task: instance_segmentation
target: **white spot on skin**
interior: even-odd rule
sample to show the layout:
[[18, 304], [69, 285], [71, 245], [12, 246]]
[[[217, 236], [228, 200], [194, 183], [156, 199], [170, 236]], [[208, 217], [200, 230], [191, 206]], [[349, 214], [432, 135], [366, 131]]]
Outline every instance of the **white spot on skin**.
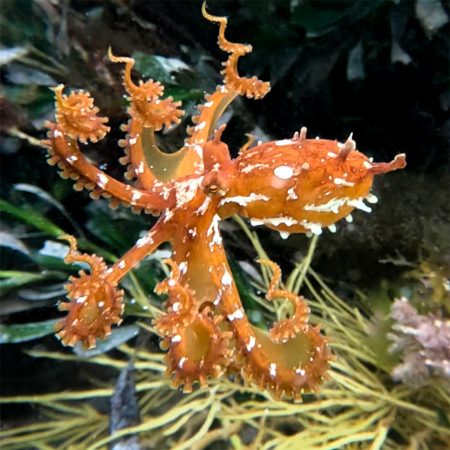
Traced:
[[329, 152], [328, 151], [327, 156], [331, 158], [335, 158], [339, 155], [333, 152]]
[[246, 345], [247, 351], [250, 352], [251, 352], [253, 348], [254, 348], [256, 344], [256, 340], [254, 336], [250, 336], [248, 343]]
[[[347, 197], [343, 197], [341, 198], [334, 198], [330, 200], [326, 203], [321, 205], [309, 204], [304, 206], [303, 209], [307, 211], [328, 212], [338, 213], [340, 208], [346, 205], [362, 210], [366, 212], [370, 212], [373, 210], [363, 202], [363, 198], [351, 199]], [[375, 200], [371, 197], [372, 202]]]
[[176, 343], [181, 342], [182, 339], [180, 335], [176, 335], [172, 337], [171, 340], [172, 343]]
[[277, 374], [277, 364], [275, 363], [271, 363], [269, 366], [269, 373], [272, 378], [275, 378]]
[[197, 230], [196, 228], [192, 228], [188, 230], [188, 234], [189, 234], [194, 238], [197, 234]]
[[297, 225], [299, 222], [297, 220], [292, 217], [277, 217], [273, 218], [266, 218], [262, 219], [264, 225], [265, 224], [269, 224], [273, 226], [277, 226], [281, 225], [292, 226]]
[[53, 136], [55, 137], [59, 137], [63, 136], [62, 132], [60, 132], [60, 131], [56, 129], [55, 131], [54, 129]]
[[98, 177], [98, 183], [99, 187], [103, 189], [105, 187], [109, 180], [107, 176], [105, 174], [99, 173], [97, 177]]
[[290, 139], [286, 139], [284, 140], [280, 140], [275, 142], [275, 145], [278, 146], [284, 146], [294, 144], [294, 143], [295, 142]]
[[200, 176], [202, 177], [193, 178], [183, 181], [175, 183], [177, 207], [181, 207], [192, 200], [195, 196], [201, 185], [204, 176]]
[[213, 107], [214, 102], [212, 101], [210, 101], [203, 104], [203, 106], [207, 108], [211, 107], [212, 105]]
[[87, 296], [81, 296], [83, 297], [79, 297], [76, 301], [77, 304], [81, 304], [85, 302], [87, 298]]
[[150, 233], [145, 236], [139, 239], [136, 243], [136, 247], [140, 248], [146, 245], [151, 244], [153, 243], [152, 234], [153, 233]]
[[342, 198], [334, 198], [330, 199], [327, 203], [318, 205], [313, 204], [309, 204], [305, 205], [303, 209], [307, 211], [328, 212], [332, 212], [338, 214], [340, 208], [346, 204], [349, 199], [346, 196]]
[[295, 191], [294, 187], [291, 187], [287, 192], [287, 199], [290, 200], [297, 200], [298, 198], [298, 196], [296, 192]]
[[174, 213], [172, 210], [166, 210], [164, 214], [164, 223], [165, 223], [171, 219], [173, 217]]
[[195, 129], [196, 131], [204, 129], [206, 125], [206, 122], [204, 121], [200, 123], [195, 127]]
[[186, 261], [184, 261], [179, 264], [179, 266], [180, 274], [184, 275], [186, 273], [187, 269], [188, 266]]
[[104, 301], [100, 301], [98, 304], [99, 309], [100, 308], [103, 308], [105, 306], [105, 302]]
[[308, 222], [304, 220], [301, 223], [302, 226], [306, 229], [312, 232], [313, 234], [318, 235], [322, 234], [322, 228], [320, 223]]
[[246, 196], [236, 196], [224, 198], [221, 200], [220, 205], [221, 206], [227, 203], [236, 203], [244, 207], [249, 205], [247, 204], [257, 201], [270, 201], [269, 197], [266, 196], [262, 194], [251, 193], [250, 195]]
[[372, 164], [370, 162], [366, 161], [365, 162], [364, 160], [363, 165], [366, 169], [370, 169], [372, 168]]
[[301, 165], [301, 169], [305, 170], [309, 170], [310, 168], [310, 167], [309, 163], [305, 162]]
[[303, 376], [306, 374], [305, 370], [300, 368], [298, 368], [295, 370], [296, 374]]
[[142, 197], [142, 193], [136, 190], [133, 190], [132, 193], [131, 199], [132, 201], [136, 201], [140, 199]]
[[186, 357], [182, 357], [179, 361], [178, 366], [181, 369], [183, 369], [183, 367], [187, 359]]
[[287, 180], [291, 178], [292, 177], [294, 173], [293, 169], [289, 166], [283, 165], [284, 166], [279, 166], [274, 169], [274, 174], [279, 178], [283, 180]]
[[138, 168], [137, 169], [137, 173], [139, 174], [143, 174], [144, 172], [145, 166], [144, 168], [144, 163], [141, 161], [139, 164]]
[[132, 145], [136, 144], [137, 140], [137, 137], [133, 136], [134, 137], [130, 137], [129, 140], [129, 144]]
[[123, 260], [118, 263], [118, 268], [123, 269], [126, 267], [126, 262]]
[[219, 290], [216, 295], [215, 300], [214, 298], [213, 304], [217, 306], [220, 302], [222, 295], [221, 290]]
[[354, 182], [350, 182], [345, 180], [341, 178], [336, 177], [335, 179], [334, 177], [334, 183], [337, 185], [349, 186], [350, 187], [354, 186], [355, 184]]
[[174, 312], [178, 312], [179, 311], [181, 307], [181, 303], [179, 302], [175, 302], [172, 306], [172, 309]]
[[173, 279], [169, 279], [168, 281], [168, 285], [169, 287], [173, 287], [177, 284], [175, 280]]
[[257, 163], [255, 164], [249, 165], [241, 169], [241, 172], [246, 174], [251, 172], [257, 169], [261, 169], [269, 167], [268, 166], [267, 164]]
[[223, 286], [231, 286], [232, 282], [232, 278], [230, 274], [226, 269], [222, 277], [221, 282]]
[[196, 212], [196, 215], [200, 216], [204, 215], [211, 201], [211, 197], [210, 196], [206, 196], [206, 197], [202, 204], [198, 209]]
[[72, 155], [66, 158], [66, 160], [67, 162], [72, 163], [78, 160], [78, 157], [74, 155]]
[[200, 145], [196, 144], [195, 144], [193, 148], [194, 148], [194, 150], [197, 154], [199, 157], [203, 158], [203, 149]]
[[220, 217], [216, 214], [213, 218], [212, 222], [207, 232], [208, 237], [212, 235], [212, 239], [209, 243], [210, 250], [212, 253], [214, 245], [220, 246], [222, 243], [222, 238], [220, 235], [219, 226], [218, 226], [220, 219]]
[[244, 314], [242, 310], [241, 309], [237, 309], [237, 310], [233, 312], [234, 313], [228, 315], [227, 317], [229, 321], [239, 320], [244, 318]]
[[171, 188], [166, 186], [163, 186], [162, 189], [163, 199], [166, 200], [169, 198], [171, 192]]

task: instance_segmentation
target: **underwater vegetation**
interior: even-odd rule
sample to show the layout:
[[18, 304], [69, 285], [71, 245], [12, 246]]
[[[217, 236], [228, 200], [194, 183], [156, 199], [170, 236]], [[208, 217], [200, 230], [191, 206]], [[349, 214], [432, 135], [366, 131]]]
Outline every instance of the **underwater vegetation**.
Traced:
[[[302, 448], [446, 448], [449, 438], [449, 369], [448, 272], [441, 256], [403, 265], [409, 268], [394, 295], [374, 297], [324, 280], [311, 266], [322, 229], [336, 233], [335, 222], [345, 217], [350, 226], [353, 209], [372, 210], [362, 201], [377, 202], [371, 191], [374, 175], [404, 167], [405, 155], [399, 155], [390, 163], [376, 163], [357, 150], [352, 136], [344, 143], [308, 137], [304, 127], [291, 138], [254, 144], [251, 138], [237, 152], [226, 144], [225, 108], [240, 96], [258, 99], [266, 95], [271, 85], [255, 77], [243, 78], [237, 70], [238, 59], [251, 51], [250, 45], [230, 43], [225, 35], [227, 19], [209, 14], [203, 5], [203, 16], [219, 25], [219, 47], [230, 54], [222, 72], [223, 81], [210, 96], [194, 90], [186, 96], [201, 106], [187, 106], [195, 122], [179, 152], [169, 153], [160, 149], [169, 131], [182, 122], [181, 97], [166, 95], [162, 84], [147, 77], [139, 81], [142, 58], [118, 56], [114, 44], [108, 55], [112, 65], [124, 68], [123, 83], [127, 96], [128, 124], [120, 126], [118, 119], [102, 117], [90, 94], [82, 90], [69, 91], [62, 83], [53, 89], [56, 99], [55, 117], [46, 123], [48, 139], [36, 139], [13, 127], [7, 132], [48, 150], [50, 164], [59, 166], [66, 190], [72, 183], [77, 191], [87, 190], [96, 201], [89, 209], [87, 226], [77, 224], [57, 198], [30, 184], [15, 185], [8, 200], [0, 205], [12, 233], [2, 235], [3, 244], [18, 260], [2, 272], [2, 293], [44, 300], [51, 307], [67, 293], [68, 301], [59, 302], [64, 318], [53, 309], [52, 319], [39, 322], [39, 313], [32, 313], [33, 322], [1, 326], [1, 342], [11, 345], [51, 334], [55, 327], [62, 342], [75, 348], [65, 350], [55, 343], [28, 348], [28, 357], [51, 364], [48, 374], [66, 366], [68, 373], [87, 367], [88, 384], [48, 384], [40, 395], [30, 385], [21, 387], [22, 395], [2, 395], [2, 409], [36, 405], [32, 418], [10, 420], [0, 434], [2, 448], [20, 448], [106, 448]], [[290, 273], [273, 262], [256, 234], [239, 216], [249, 219], [251, 226], [267, 225], [284, 239], [294, 232], [310, 236], [308, 250], [297, 259]], [[95, 143], [101, 154], [125, 134], [119, 142], [128, 182], [123, 183], [117, 167], [91, 163], [90, 143]], [[236, 250], [225, 253], [224, 242], [229, 238], [257, 258], [258, 266], [234, 259]], [[35, 196], [35, 204], [30, 208], [16, 201], [24, 196]], [[169, 76], [151, 76], [165, 82], [170, 95], [174, 86]], [[107, 206], [131, 206], [136, 217], [122, 208], [109, 212]], [[59, 212], [56, 221], [47, 219], [49, 208]], [[222, 224], [219, 231], [219, 222], [233, 215], [234, 222]], [[159, 215], [159, 219], [144, 216], [144, 212]], [[335, 295], [330, 284], [343, 295]]]
[[[169, 380], [162, 375], [166, 369], [163, 354], [156, 349], [151, 350], [148, 343], [134, 347], [124, 344], [118, 346], [114, 355], [76, 355], [55, 351], [34, 350], [29, 353], [34, 357], [75, 364], [80, 361], [101, 368], [108, 367], [121, 374], [116, 387], [97, 381], [98, 386], [88, 390], [76, 390], [39, 395], [3, 398], [2, 402], [10, 404], [32, 403], [39, 405], [41, 419], [35, 423], [2, 431], [2, 446], [9, 449], [24, 448], [32, 441], [36, 448], [71, 448], [96, 449], [105, 448], [116, 440], [137, 439], [142, 448], [199, 449], [207, 448], [298, 449], [322, 449], [349, 448], [391, 449], [406, 448], [445, 449], [450, 435], [448, 426], [450, 393], [447, 382], [437, 379], [418, 390], [402, 383], [394, 383], [381, 358], [367, 343], [373, 333], [370, 312], [363, 304], [351, 307], [334, 294], [310, 265], [317, 239], [313, 236], [308, 254], [288, 276], [285, 288], [296, 295], [300, 289], [308, 291], [312, 323], [321, 322], [326, 330], [335, 359], [330, 362], [329, 380], [317, 394], [305, 396], [301, 404], [277, 400], [256, 386], [241, 383], [240, 377], [211, 379], [208, 389], [198, 389], [186, 395], [171, 389]], [[91, 400], [113, 397], [113, 405], [120, 404], [129, 413], [135, 394], [138, 399], [135, 413], [138, 417], [124, 428], [108, 436], [109, 414], [92, 406]], [[267, 317], [276, 317], [282, 312], [283, 304], [254, 297]], [[256, 235], [239, 219], [259, 258], [265, 261], [268, 257]], [[155, 307], [142, 315], [140, 326], [151, 333], [156, 331], [148, 325], [150, 319], [163, 314], [161, 309]], [[262, 271], [256, 284], [262, 293], [270, 286], [270, 277]], [[128, 381], [134, 377], [135, 384]]]

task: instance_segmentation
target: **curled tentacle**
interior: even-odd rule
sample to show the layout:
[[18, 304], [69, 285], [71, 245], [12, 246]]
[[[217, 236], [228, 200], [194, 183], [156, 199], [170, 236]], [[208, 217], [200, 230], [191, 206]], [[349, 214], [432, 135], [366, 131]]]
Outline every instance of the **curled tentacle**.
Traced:
[[169, 128], [171, 125], [180, 123], [180, 117], [184, 114], [184, 110], [178, 109], [181, 104], [179, 101], [175, 102], [172, 97], [167, 97], [166, 99], [149, 101], [132, 98], [131, 105], [129, 109], [129, 113], [132, 117], [141, 121], [143, 127], [151, 128], [156, 131], [160, 130], [164, 127]]
[[147, 100], [153, 100], [162, 96], [164, 89], [160, 82], [151, 79], [146, 81], [144, 84], [141, 79], [139, 85], [136, 85], [131, 78], [132, 69], [135, 63], [134, 59], [130, 57], [120, 57], [113, 55], [111, 48], [109, 46], [108, 51], [108, 57], [111, 62], [125, 64], [123, 84], [127, 92], [135, 99], [144, 101]]
[[201, 387], [206, 386], [208, 377], [218, 378], [222, 375], [232, 360], [233, 351], [230, 343], [233, 333], [222, 329], [223, 318], [219, 315], [212, 316], [210, 309], [206, 307], [196, 314], [195, 318], [189, 325], [179, 328], [176, 334], [166, 337], [163, 345], [169, 349], [166, 356], [167, 366], [167, 374], [172, 376], [172, 385], [177, 386], [183, 386], [183, 392], [190, 392], [194, 382], [198, 381]]
[[106, 281], [107, 267], [103, 259], [95, 255], [82, 254], [77, 251], [76, 239], [72, 236], [66, 235], [61, 238], [68, 241], [71, 249], [65, 258], [65, 263], [87, 263], [90, 267], [91, 273], [87, 274], [82, 269], [77, 277], [70, 277], [69, 282], [66, 286], [68, 302], [59, 303], [59, 309], [68, 312], [66, 317], [58, 322], [55, 327], [58, 335], [65, 345], [73, 346], [79, 341], [86, 347], [91, 348], [95, 347], [97, 337], [103, 339], [110, 334], [112, 325], [120, 324], [124, 307], [123, 302], [123, 291]]
[[196, 312], [194, 308], [194, 293], [187, 286], [180, 284], [180, 271], [178, 266], [172, 259], [167, 259], [162, 262], [170, 266], [172, 273], [168, 279], [161, 282], [155, 287], [155, 292], [159, 295], [168, 293], [169, 297], [166, 304], [167, 313], [160, 317], [154, 320], [153, 324], [157, 332], [164, 337], [170, 336], [176, 334], [180, 329], [189, 325], [195, 318]]
[[332, 357], [328, 344], [327, 338], [321, 334], [319, 327], [313, 327], [307, 323], [309, 312], [304, 299], [285, 291], [277, 289], [281, 276], [281, 271], [277, 265], [265, 260], [260, 262], [270, 266], [274, 273], [268, 291], [268, 299], [283, 297], [290, 299], [294, 303], [295, 311], [291, 318], [281, 321], [272, 328], [269, 333], [250, 324], [242, 307], [236, 305], [236, 301], [231, 292], [226, 292], [221, 299], [220, 305], [233, 331], [239, 350], [237, 365], [241, 367], [241, 374], [245, 381], [254, 383], [270, 392], [276, 397], [282, 396], [300, 399], [303, 392], [314, 391], [325, 378]]
[[261, 98], [265, 96], [270, 89], [270, 83], [261, 81], [255, 76], [248, 78], [241, 77], [238, 72], [237, 65], [240, 57], [252, 51], [252, 46], [239, 43], [232, 43], [225, 38], [225, 32], [227, 24], [227, 18], [215, 16], [210, 14], [206, 11], [206, 1], [202, 6], [202, 13], [204, 18], [211, 22], [218, 23], [219, 25], [218, 46], [224, 51], [230, 54], [228, 60], [223, 63], [225, 69], [221, 72], [224, 76], [225, 86], [230, 89], [239, 92], [240, 95], [244, 95], [250, 98]]
[[180, 122], [180, 118], [184, 112], [179, 107], [182, 102], [175, 102], [171, 96], [164, 99], [159, 98], [163, 95], [164, 88], [160, 83], [152, 80], [148, 80], [144, 82], [140, 79], [139, 84], [135, 84], [132, 80], [131, 73], [132, 68], [135, 62], [133, 58], [125, 57], [117, 57], [113, 55], [110, 48], [108, 54], [111, 61], [115, 63], [125, 63], [124, 79], [123, 83], [125, 88], [130, 95], [129, 99], [131, 103], [128, 111], [132, 118], [140, 121], [143, 127], [150, 128], [156, 131]]
[[261, 330], [255, 328], [256, 343], [253, 351], [249, 352], [244, 351], [244, 365], [242, 371], [243, 376], [248, 382], [252, 382], [269, 391], [276, 397], [288, 397], [300, 400], [303, 392], [316, 391], [321, 383], [327, 378], [327, 373], [332, 356], [328, 344], [328, 340], [320, 332], [319, 327], [309, 327], [308, 329], [281, 343], [275, 343]]
[[298, 333], [307, 331], [310, 310], [304, 298], [288, 291], [277, 289], [281, 279], [281, 269], [277, 264], [269, 260], [259, 260], [259, 263], [270, 267], [273, 273], [269, 288], [266, 295], [267, 300], [273, 300], [277, 298], [284, 298], [292, 302], [293, 306], [293, 312], [290, 318], [282, 320], [274, 324], [269, 333], [271, 338], [275, 342], [282, 342], [290, 338], [294, 338]]
[[97, 116], [99, 109], [94, 106], [94, 102], [89, 93], [82, 91], [72, 92], [67, 96], [63, 94], [64, 85], [61, 84], [51, 90], [55, 91], [56, 101], [56, 121], [66, 135], [73, 139], [78, 140], [85, 144], [88, 140], [95, 142], [102, 139], [110, 129], [110, 128], [104, 124], [108, 122], [108, 118]]

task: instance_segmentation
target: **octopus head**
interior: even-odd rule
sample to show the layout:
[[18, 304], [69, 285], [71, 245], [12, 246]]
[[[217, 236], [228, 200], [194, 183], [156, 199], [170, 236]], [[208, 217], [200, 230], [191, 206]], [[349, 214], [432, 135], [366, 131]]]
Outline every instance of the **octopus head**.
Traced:
[[220, 213], [222, 217], [237, 213], [250, 219], [253, 225], [265, 225], [283, 233], [309, 233], [320, 234], [323, 227], [329, 227], [332, 232], [335, 228], [334, 223], [350, 214], [355, 208], [370, 212], [372, 208], [363, 201], [374, 203], [378, 200], [370, 192], [375, 175], [403, 168], [406, 164], [404, 154], [397, 155], [390, 163], [374, 163], [362, 153], [356, 150], [356, 145], [351, 137], [344, 143], [320, 139], [306, 139], [306, 130], [302, 129], [301, 135], [295, 135], [293, 139], [270, 142], [256, 146], [239, 156], [235, 161], [235, 175], [226, 194], [222, 200]]

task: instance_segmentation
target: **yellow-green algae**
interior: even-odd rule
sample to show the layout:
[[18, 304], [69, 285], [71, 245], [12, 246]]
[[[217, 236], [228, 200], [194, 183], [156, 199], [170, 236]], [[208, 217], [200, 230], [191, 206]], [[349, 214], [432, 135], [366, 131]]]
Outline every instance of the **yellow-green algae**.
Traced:
[[[174, 450], [216, 448], [220, 440], [232, 449], [284, 450], [381, 449], [436, 450], [445, 448], [450, 439], [450, 430], [446, 425], [450, 419], [450, 387], [440, 383], [416, 390], [402, 384], [394, 384], [383, 363], [367, 343], [373, 326], [368, 317], [336, 296], [310, 266], [316, 241], [313, 237], [307, 257], [295, 266], [284, 287], [293, 291], [306, 290], [312, 312], [312, 323], [322, 323], [336, 358], [331, 365], [330, 378], [317, 395], [307, 395], [301, 403], [275, 400], [254, 386], [244, 386], [236, 379], [211, 380], [209, 387], [183, 395], [169, 387], [169, 381], [163, 374], [165, 367], [163, 354], [123, 345], [118, 349], [122, 357], [103, 355], [85, 359], [79, 356], [55, 352], [30, 352], [31, 356], [51, 358], [57, 361], [83, 361], [120, 370], [126, 367], [131, 357], [135, 362], [137, 390], [142, 423], [108, 435], [109, 417], [93, 408], [89, 400], [113, 395], [114, 386], [88, 390], [5, 398], [0, 401], [5, 404], [30, 403], [38, 405], [42, 414], [42, 421], [0, 431], [1, 449], [80, 449], [87, 450], [106, 449], [114, 439], [138, 433], [142, 447]], [[286, 303], [257, 300], [271, 318], [281, 318], [286, 312]], [[248, 229], [242, 220], [237, 219], [255, 248], [260, 259], [268, 258], [256, 235]], [[152, 305], [141, 326], [151, 331], [150, 319], [161, 312]], [[264, 265], [261, 269], [266, 287], [271, 273]], [[243, 435], [252, 442], [243, 442]]]

